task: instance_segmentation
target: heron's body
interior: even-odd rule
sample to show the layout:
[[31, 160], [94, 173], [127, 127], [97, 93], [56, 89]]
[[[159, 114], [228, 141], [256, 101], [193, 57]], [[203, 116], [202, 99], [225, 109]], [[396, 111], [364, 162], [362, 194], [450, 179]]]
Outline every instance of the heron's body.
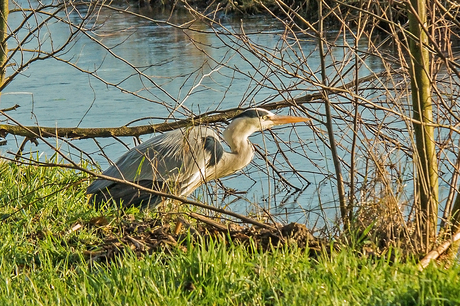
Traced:
[[[306, 121], [305, 118], [282, 116], [277, 116], [270, 112], [262, 109], [250, 109], [235, 117], [222, 135], [230, 148], [229, 152], [225, 151], [216, 133], [209, 127], [200, 126], [174, 130], [154, 137], [128, 151], [113, 165], [103, 172], [103, 175], [136, 183], [144, 187], [181, 196], [187, 196], [203, 183], [232, 174], [249, 164], [253, 157], [253, 147], [247, 138], [254, 132], [268, 128], [274, 125], [295, 122]], [[160, 197], [124, 184], [102, 179], [97, 179], [87, 189], [87, 194], [94, 194], [91, 200], [98, 205], [111, 199], [124, 206], [140, 206], [144, 208], [154, 208], [162, 199]], [[274, 121], [276, 117], [280, 122]]]

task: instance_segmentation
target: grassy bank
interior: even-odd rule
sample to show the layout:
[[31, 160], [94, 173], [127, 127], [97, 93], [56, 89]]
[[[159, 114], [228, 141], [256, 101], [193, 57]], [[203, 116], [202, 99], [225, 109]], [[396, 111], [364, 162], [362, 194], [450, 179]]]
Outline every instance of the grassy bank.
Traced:
[[[97, 250], [101, 242], [101, 233], [105, 231], [121, 232], [122, 220], [127, 218], [112, 212], [105, 213], [109, 224], [102, 227], [88, 226], [73, 230], [75, 224], [87, 224], [100, 214], [87, 205], [85, 195], [86, 175], [65, 169], [46, 168], [0, 163], [1, 185], [0, 197], [2, 222], [0, 228], [1, 245], [0, 254], [0, 305], [239, 305], [452, 305], [460, 303], [460, 295], [457, 286], [460, 280], [460, 266], [448, 269], [432, 266], [420, 273], [414, 263], [402, 261], [395, 250], [381, 258], [366, 257], [346, 248], [331, 255], [307, 256], [305, 251], [295, 247], [274, 249], [270, 252], [262, 252], [216, 240], [204, 247], [199, 243], [190, 244], [184, 241], [183, 247], [160, 248], [151, 254], [135, 255], [127, 247], [123, 255], [118, 255], [111, 262], [95, 261], [88, 257], [88, 252]], [[138, 219], [152, 217], [135, 214], [132, 218]]]

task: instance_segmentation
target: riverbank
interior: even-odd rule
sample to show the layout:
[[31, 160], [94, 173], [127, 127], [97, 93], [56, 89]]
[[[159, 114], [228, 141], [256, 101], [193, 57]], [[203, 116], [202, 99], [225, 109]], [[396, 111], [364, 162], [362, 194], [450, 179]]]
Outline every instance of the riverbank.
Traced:
[[[242, 17], [250, 15], [265, 15], [270, 16], [274, 15], [284, 19], [287, 14], [291, 14], [294, 19], [305, 18], [301, 23], [306, 20], [315, 23], [319, 18], [319, 10], [318, 1], [310, 1], [290, 0], [281, 2], [277, 2], [273, 0], [264, 0], [260, 1], [250, 0], [227, 0], [217, 1], [193, 0], [184, 2], [176, 0], [130, 0], [134, 5], [145, 6], [149, 5], [156, 8], [161, 7], [168, 10], [193, 8], [199, 11], [213, 14], [217, 12], [221, 14]], [[362, 17], [361, 13], [365, 11], [369, 12], [372, 20], [371, 25], [380, 27], [388, 31], [389, 23], [394, 22], [404, 24], [407, 20], [407, 14], [405, 6], [401, 2], [395, 1], [379, 1], [361, 2], [352, 0], [350, 1], [344, 1], [337, 10], [337, 3], [326, 1], [323, 8], [325, 16], [325, 21], [332, 25], [338, 26], [337, 20], [345, 19], [345, 15], [348, 23], [354, 24], [363, 21], [359, 21]], [[329, 13], [332, 7], [337, 11], [333, 14]], [[387, 20], [379, 18], [379, 16], [387, 16]]]
[[[145, 214], [130, 209], [126, 214], [116, 210], [98, 212], [86, 204], [85, 189], [89, 182], [86, 174], [67, 169], [27, 166], [1, 162], [2, 186], [0, 193], [2, 223], [0, 235], [2, 241], [0, 273], [4, 281], [0, 283], [0, 300], [2, 305], [181, 305], [186, 303], [197, 305], [329, 305], [420, 305], [428, 304], [439, 305], [460, 303], [460, 296], [457, 285], [460, 280], [460, 265], [455, 265], [447, 269], [432, 265], [420, 273], [415, 262], [402, 256], [398, 249], [390, 249], [382, 256], [364, 252], [359, 244], [342, 245], [337, 249], [327, 242], [315, 250], [308, 245], [301, 245], [299, 241], [279, 247], [259, 247], [249, 238], [246, 244], [235, 243], [224, 235], [204, 238], [205, 227], [199, 225], [179, 229], [184, 239], [173, 242], [168, 228], [175, 223], [169, 214], [158, 222], [160, 215], [155, 213]], [[149, 243], [139, 237], [156, 234], [163, 237]]]

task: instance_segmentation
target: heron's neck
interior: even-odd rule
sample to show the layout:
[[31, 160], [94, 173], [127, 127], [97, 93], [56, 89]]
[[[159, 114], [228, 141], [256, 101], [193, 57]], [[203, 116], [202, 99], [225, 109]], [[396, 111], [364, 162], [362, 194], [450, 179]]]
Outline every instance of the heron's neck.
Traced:
[[225, 166], [230, 174], [237, 171], [249, 164], [253, 157], [254, 153], [252, 145], [247, 138], [254, 132], [240, 125], [232, 125], [231, 123], [223, 133], [223, 137], [229, 146], [231, 150], [230, 154], [225, 154]]
[[231, 124], [223, 131], [223, 137], [231, 149], [231, 153], [238, 154], [247, 154], [249, 150], [252, 154], [253, 149], [251, 144], [249, 142], [248, 138], [254, 131], [248, 129], [244, 126]]

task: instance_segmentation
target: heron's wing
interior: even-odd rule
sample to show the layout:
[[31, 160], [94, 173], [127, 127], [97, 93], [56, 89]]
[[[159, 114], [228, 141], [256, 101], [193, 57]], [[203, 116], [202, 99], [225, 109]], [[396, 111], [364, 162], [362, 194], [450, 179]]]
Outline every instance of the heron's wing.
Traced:
[[[144, 180], [149, 180], [161, 182], [172, 182], [181, 184], [180, 189], [188, 188], [192, 182], [203, 180], [206, 173], [206, 167], [215, 165], [222, 158], [223, 152], [223, 147], [219, 142], [217, 136], [213, 130], [205, 127], [196, 127], [187, 129], [179, 129], [156, 136], [135, 147], [126, 153], [113, 165], [103, 172], [104, 175], [133, 182]], [[110, 181], [100, 179], [95, 181], [88, 188], [87, 193], [93, 193], [114, 184]]]

